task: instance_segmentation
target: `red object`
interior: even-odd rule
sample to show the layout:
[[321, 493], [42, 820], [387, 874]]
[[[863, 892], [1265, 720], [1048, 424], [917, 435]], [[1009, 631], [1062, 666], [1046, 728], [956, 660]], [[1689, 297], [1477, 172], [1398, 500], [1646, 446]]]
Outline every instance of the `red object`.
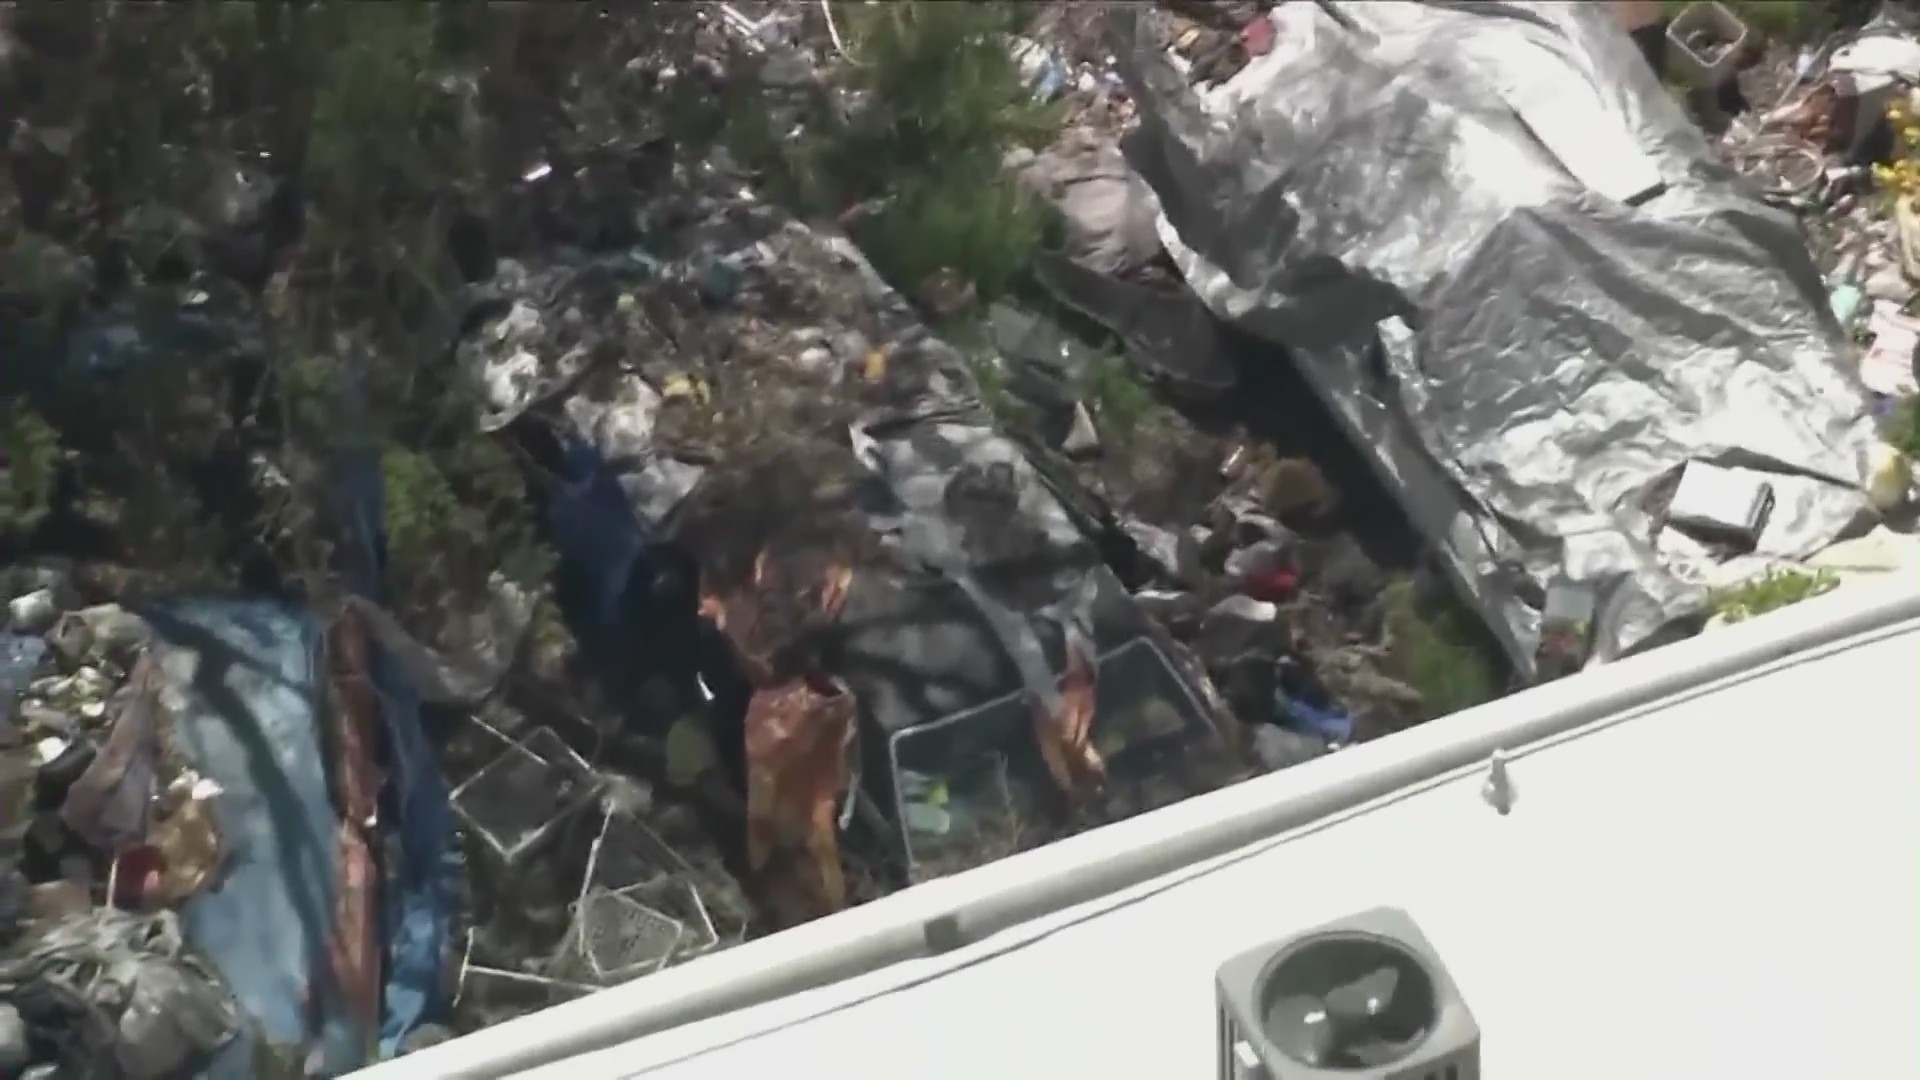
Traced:
[[118, 857], [113, 879], [115, 892], [110, 901], [117, 907], [134, 910], [143, 909], [148, 898], [158, 891], [165, 867], [164, 857], [155, 847], [139, 846], [122, 852]]
[[1247, 574], [1243, 581], [1243, 593], [1257, 600], [1279, 603], [1292, 598], [1299, 589], [1299, 573], [1291, 567], [1282, 566], [1277, 568], [1258, 570]]
[[1271, 51], [1275, 41], [1275, 33], [1273, 24], [1269, 18], [1262, 16], [1254, 19], [1244, 27], [1241, 36], [1246, 49], [1250, 56], [1262, 56]]

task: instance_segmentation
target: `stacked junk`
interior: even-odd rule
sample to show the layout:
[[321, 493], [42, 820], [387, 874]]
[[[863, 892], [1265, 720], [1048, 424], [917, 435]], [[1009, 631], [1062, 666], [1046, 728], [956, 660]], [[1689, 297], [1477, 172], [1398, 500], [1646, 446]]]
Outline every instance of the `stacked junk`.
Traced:
[[[1047, 268], [1061, 318], [997, 306], [986, 356], [941, 341], [841, 234], [801, 224], [749, 193], [721, 162], [678, 162], [642, 194], [648, 246], [499, 259], [472, 282], [450, 357], [484, 392], [480, 430], [524, 448], [558, 566], [550, 599], [501, 580], [460, 651], [423, 646], [386, 610], [379, 529], [342, 531], [344, 597], [322, 611], [272, 599], [131, 594], [76, 564], [8, 567], [0, 692], [0, 1078], [334, 1075], [964, 868], [1405, 727], [1434, 712], [1398, 659], [1383, 567], [1438, 553], [1421, 586], [1467, 597], [1493, 653], [1523, 682], [1647, 646], [1704, 614], [1701, 567], [1734, 549], [1790, 558], [1820, 549], [1867, 509], [1860, 487], [1873, 436], [1865, 391], [1844, 372], [1822, 284], [1788, 218], [1732, 185], [1620, 31], [1587, 5], [1287, 3], [1210, 41], [1214, 87], [1197, 92], [1140, 11], [1113, 14], [1125, 87], [1054, 64], [1050, 91], [1099, 99], [1132, 118], [1123, 153], [1087, 152], [1128, 207], [1068, 232], [1107, 240], [1127, 212], [1126, 241], [1069, 248]], [[1090, 358], [1060, 322], [1098, 321], [1125, 343], [1131, 369], [1188, 400], [1259, 397], [1255, 413], [1215, 423], [1168, 410], [1131, 432], [1084, 390]], [[1703, 533], [1669, 512], [1688, 469], [1767, 493], [1768, 513]], [[531, 629], [550, 602], [578, 642], [578, 684], [529, 674]], [[382, 520], [378, 469], [348, 461], [338, 483], [343, 523]], [[987, 404], [1009, 392], [1045, 422], [1016, 429]], [[1274, 416], [1314, 454], [1318, 467], [1273, 446]], [[564, 199], [565, 175], [534, 173], [527, 199]]]

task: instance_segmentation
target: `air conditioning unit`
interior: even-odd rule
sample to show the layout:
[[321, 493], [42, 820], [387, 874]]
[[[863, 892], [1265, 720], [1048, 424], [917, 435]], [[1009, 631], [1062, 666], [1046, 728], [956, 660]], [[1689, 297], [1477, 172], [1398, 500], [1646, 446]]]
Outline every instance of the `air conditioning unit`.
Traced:
[[1351, 916], [1232, 958], [1219, 969], [1216, 979], [1221, 1080], [1479, 1080], [1479, 1032], [1472, 1014], [1426, 938], [1404, 911], [1384, 907]]

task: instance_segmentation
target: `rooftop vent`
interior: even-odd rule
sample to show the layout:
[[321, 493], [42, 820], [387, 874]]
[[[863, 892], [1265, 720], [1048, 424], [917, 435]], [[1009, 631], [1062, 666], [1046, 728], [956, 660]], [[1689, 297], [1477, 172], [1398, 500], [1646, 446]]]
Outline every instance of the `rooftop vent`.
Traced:
[[1221, 1080], [1479, 1080], [1479, 1032], [1471, 1014], [1430, 944], [1405, 912], [1382, 908], [1351, 916], [1235, 957], [1218, 969], [1217, 980]]

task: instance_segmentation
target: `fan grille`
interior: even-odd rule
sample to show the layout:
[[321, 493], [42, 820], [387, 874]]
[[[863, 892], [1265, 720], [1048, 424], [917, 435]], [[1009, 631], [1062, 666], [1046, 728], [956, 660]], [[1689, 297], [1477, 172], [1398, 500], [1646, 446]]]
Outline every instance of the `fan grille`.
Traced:
[[1471, 1014], [1425, 937], [1405, 914], [1392, 908], [1362, 913], [1233, 958], [1222, 966], [1217, 977], [1219, 1073], [1222, 1080], [1479, 1080], [1478, 1031]]

